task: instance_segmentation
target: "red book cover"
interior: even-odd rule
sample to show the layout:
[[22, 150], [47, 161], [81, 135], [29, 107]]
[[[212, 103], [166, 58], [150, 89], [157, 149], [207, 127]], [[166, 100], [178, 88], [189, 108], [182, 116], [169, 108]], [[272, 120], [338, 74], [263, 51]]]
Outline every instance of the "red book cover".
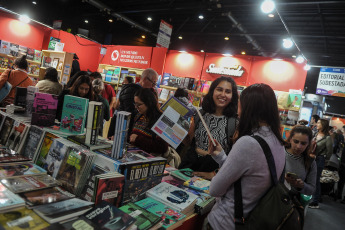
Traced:
[[95, 205], [99, 204], [103, 201], [105, 201], [117, 207], [120, 207], [120, 205], [122, 197], [122, 192], [124, 184], [124, 176], [118, 176], [120, 177], [110, 178], [103, 178], [99, 179], [98, 183], [96, 196], [95, 201]]

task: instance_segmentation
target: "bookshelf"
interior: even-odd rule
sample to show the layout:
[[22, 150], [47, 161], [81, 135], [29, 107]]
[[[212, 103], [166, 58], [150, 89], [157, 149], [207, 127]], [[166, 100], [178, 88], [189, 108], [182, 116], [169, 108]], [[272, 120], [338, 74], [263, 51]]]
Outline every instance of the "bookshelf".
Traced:
[[60, 83], [65, 84], [69, 81], [72, 65], [73, 57], [73, 53], [71, 53], [60, 51], [46, 50], [42, 50], [42, 62], [39, 73], [39, 79], [44, 79], [45, 72], [48, 67], [53, 67], [57, 69]]
[[136, 78], [140, 78], [141, 75], [144, 70], [142, 69], [135, 68], [123, 67], [106, 64], [99, 64], [98, 72], [100, 72], [102, 76], [103, 81], [113, 86], [116, 93], [122, 85], [122, 82], [126, 76], [132, 76], [134, 79], [135, 77], [134, 82], [137, 82]]
[[[14, 60], [18, 57], [1, 53], [0, 54], [0, 65], [1, 63], [0, 73], [4, 72], [7, 68], [4, 66], [10, 64], [14, 64]], [[28, 65], [29, 63], [28, 72], [28, 76], [33, 77], [31, 78], [39, 79], [39, 75], [35, 73], [38, 73], [38, 71], [34, 71], [36, 70], [31, 68], [36, 68], [38, 69], [40, 67], [41, 63], [39, 62], [27, 59]], [[7, 58], [7, 62], [6, 60]]]

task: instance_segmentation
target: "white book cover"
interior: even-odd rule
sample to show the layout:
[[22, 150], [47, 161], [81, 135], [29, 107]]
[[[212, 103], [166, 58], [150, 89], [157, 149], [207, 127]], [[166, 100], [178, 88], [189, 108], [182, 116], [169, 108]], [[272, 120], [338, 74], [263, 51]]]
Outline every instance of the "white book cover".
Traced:
[[0, 53], [2, 53], [8, 55], [10, 54], [10, 43], [7, 41], [1, 40], [1, 44]]
[[197, 195], [193, 194], [168, 183], [164, 182], [162, 182], [156, 186], [146, 192], [147, 196], [155, 199], [169, 206], [170, 207], [179, 211], [182, 211], [186, 209], [195, 202], [198, 197]]
[[32, 115], [32, 111], [35, 97], [35, 93], [40, 91], [39, 90], [38, 87], [32, 86], [28, 86], [27, 88], [26, 103], [26, 107], [25, 116], [30, 116]]

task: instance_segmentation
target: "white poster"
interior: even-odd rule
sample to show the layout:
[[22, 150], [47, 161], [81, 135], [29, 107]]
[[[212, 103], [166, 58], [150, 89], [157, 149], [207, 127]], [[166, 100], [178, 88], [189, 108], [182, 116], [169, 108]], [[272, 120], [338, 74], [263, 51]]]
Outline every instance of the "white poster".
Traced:
[[172, 31], [172, 25], [169, 24], [163, 20], [161, 20], [159, 31], [157, 38], [157, 39], [156, 47], [162, 47], [169, 48], [170, 39]]
[[320, 71], [316, 92], [316, 94], [334, 96], [345, 97], [345, 69], [341, 68], [321, 68]]

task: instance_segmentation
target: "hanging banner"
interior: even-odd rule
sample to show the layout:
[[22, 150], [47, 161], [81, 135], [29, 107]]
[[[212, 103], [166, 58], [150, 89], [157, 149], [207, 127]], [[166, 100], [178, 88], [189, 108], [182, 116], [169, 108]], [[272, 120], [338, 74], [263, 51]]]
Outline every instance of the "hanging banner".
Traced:
[[172, 32], [172, 25], [169, 24], [163, 20], [161, 20], [158, 36], [157, 35], [157, 40], [156, 47], [162, 47], [169, 48], [171, 34]]
[[321, 68], [320, 71], [316, 92], [316, 94], [334, 96], [345, 97], [345, 69], [341, 68]]

